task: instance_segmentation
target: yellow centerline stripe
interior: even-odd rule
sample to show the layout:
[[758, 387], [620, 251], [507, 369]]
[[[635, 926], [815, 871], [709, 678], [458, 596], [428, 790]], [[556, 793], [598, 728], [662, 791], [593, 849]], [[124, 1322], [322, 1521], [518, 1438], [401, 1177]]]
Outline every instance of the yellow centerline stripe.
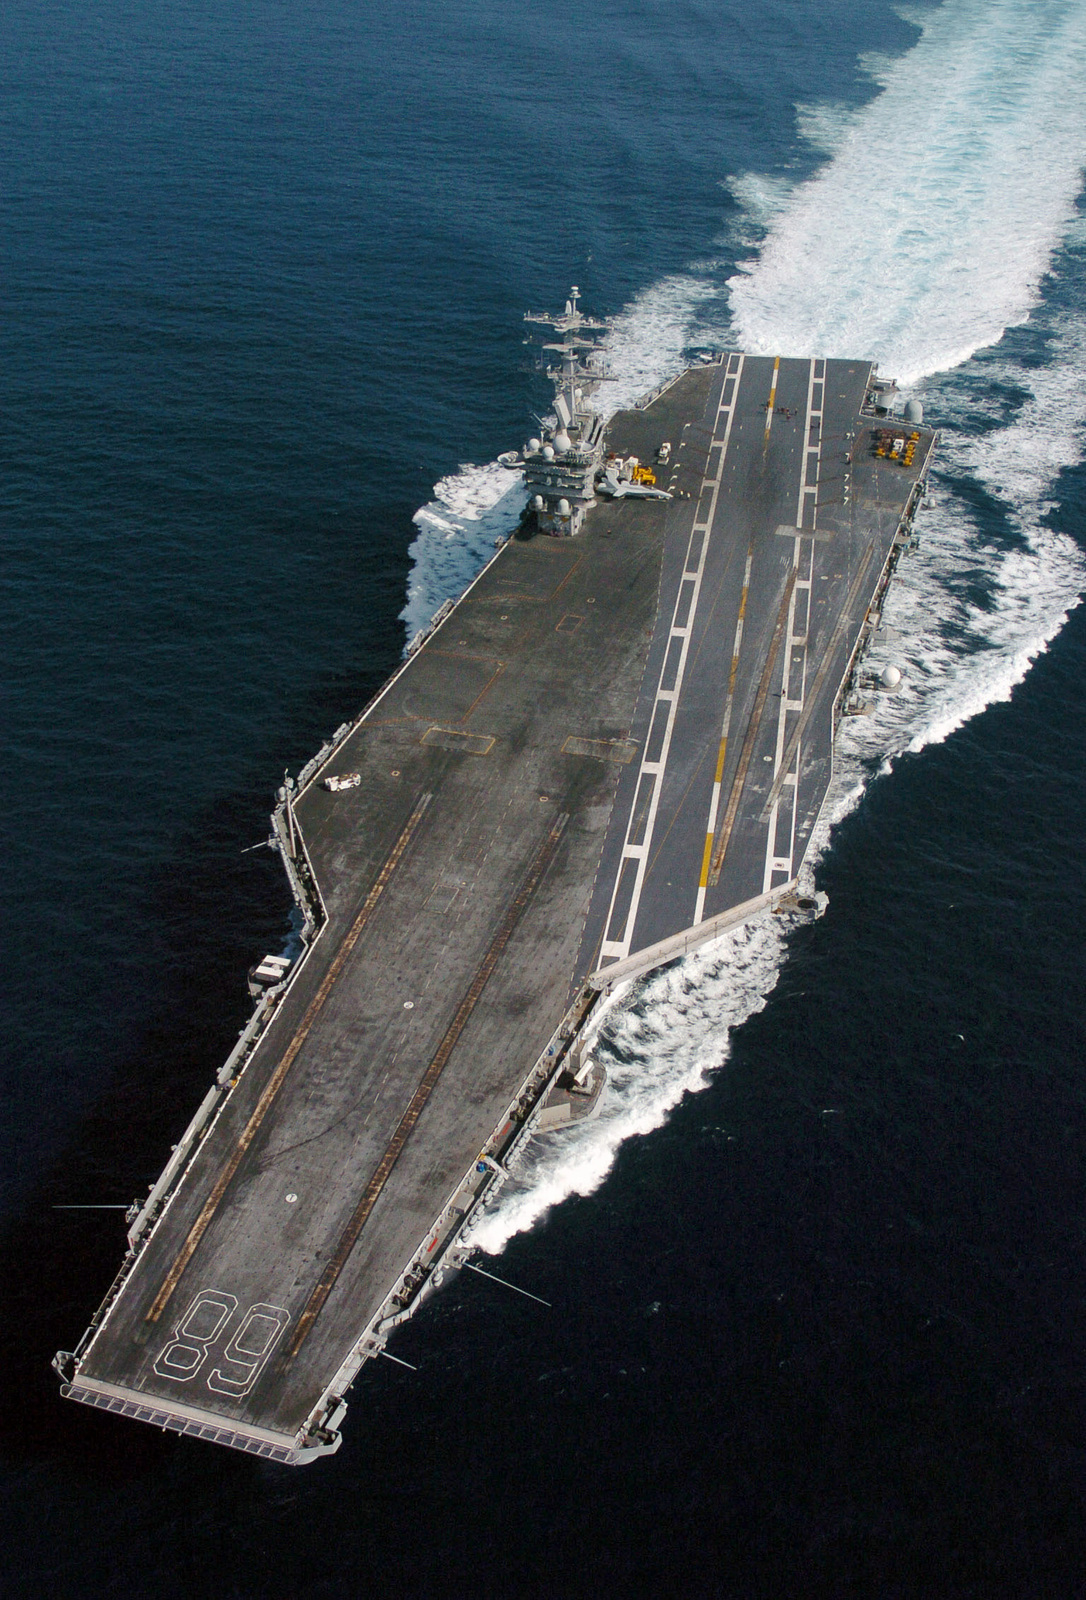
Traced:
[[[713, 436], [708, 447], [705, 471], [698, 494], [699, 510], [691, 527], [682, 582], [693, 579], [693, 585], [675, 682], [672, 690], [662, 746], [658, 758], [658, 780], [654, 787], [644, 828], [641, 855], [631, 855], [630, 835], [632, 816], [629, 821], [607, 915], [601, 950], [604, 957], [617, 955], [621, 958], [628, 954], [650, 858], [662, 780], [666, 768], [676, 711], [681, 694], [695, 620], [731, 434], [745, 357], [740, 354], [734, 375], [735, 382], [730, 403], [726, 406], [722, 396], [713, 427]], [[622, 939], [610, 938], [623, 866], [628, 859], [638, 861], [632, 898], [623, 924]], [[701, 531], [701, 544], [696, 570], [691, 572], [689, 566], [695, 533]], [[721, 448], [715, 477], [707, 476], [713, 450], [718, 444]], [[710, 504], [703, 518], [700, 514], [701, 498], [706, 488], [711, 488]], [[657, 688], [656, 705], [661, 703], [662, 668]], [[673, 635], [679, 602], [677, 595], [672, 617]], [[720, 420], [726, 415], [724, 434], [719, 436]], [[643, 754], [640, 777], [644, 772], [647, 757]]]
[[710, 831], [706, 836], [703, 859], [699, 881], [699, 890], [707, 887], [714, 836]]
[[707, 835], [698, 887], [701, 891], [707, 887], [711, 863], [711, 856], [715, 834], [715, 804], [719, 798], [729, 739], [731, 714], [739, 660], [739, 650], [742, 638], [753, 557], [753, 541], [748, 548], [743, 585], [741, 592], [726, 700], [726, 705], [714, 779], [714, 789], [710, 823]]
[[775, 628], [766, 658], [754, 705], [748, 725], [725, 816], [711, 863], [710, 885], [714, 887], [718, 884], [724, 858], [727, 850], [751, 760], [772, 675], [784, 632], [797, 574], [796, 568], [792, 568], [786, 584]]

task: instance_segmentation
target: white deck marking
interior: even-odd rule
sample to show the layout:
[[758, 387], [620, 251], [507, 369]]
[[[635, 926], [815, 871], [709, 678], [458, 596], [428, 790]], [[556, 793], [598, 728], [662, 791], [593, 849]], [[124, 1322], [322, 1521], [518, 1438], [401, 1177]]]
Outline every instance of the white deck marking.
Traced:
[[[706, 463], [710, 471], [715, 447], [720, 446], [714, 477], [704, 476], [696, 499], [698, 508], [688, 542], [684, 573], [677, 592], [670, 636], [682, 638], [682, 645], [672, 690], [662, 692], [663, 674], [669, 668], [665, 651], [649, 726], [652, 730], [659, 704], [667, 706], [667, 717], [660, 749], [652, 760], [648, 759], [648, 744], [639, 770], [637, 792], [642, 775], [649, 773], [660, 775], [654, 785], [641, 845], [632, 846], [629, 838], [635, 822], [631, 811], [608, 912], [600, 955], [601, 963], [625, 958], [629, 954], [642, 890], [673, 732], [676, 710], [684, 679], [693, 624], [700, 593], [745, 359], [742, 354], [729, 360]], [[636, 862], [636, 875], [629, 905], [619, 927], [611, 929], [625, 862]], [[696, 567], [690, 568], [695, 538], [699, 546]], [[707, 511], [701, 515], [702, 502], [706, 490], [710, 491]], [[681, 605], [685, 607], [683, 625], [677, 623]], [[731, 382], [731, 398], [724, 403]]]
[[703, 920], [705, 900], [722, 785], [722, 777], [726, 758], [734, 700], [734, 695], [751, 573], [754, 547], [752, 541], [748, 546], [729, 673], [729, 678], [707, 825], [707, 829], [693, 922], [695, 926]]
[[[796, 517], [797, 529], [793, 558], [794, 567], [799, 570], [803, 557], [804, 534], [808, 536], [806, 581], [798, 580], [793, 590], [788, 623], [788, 647], [784, 653], [781, 691], [773, 763], [773, 781], [778, 779], [786, 745], [788, 718], [803, 712], [807, 673], [807, 640], [810, 623], [810, 601], [817, 519], [817, 498], [823, 418], [824, 364], [811, 359], [806, 410], [806, 439]], [[797, 806], [801, 743], [797, 741], [784, 778], [777, 785], [777, 792], [769, 813], [763, 879], [763, 893], [774, 887], [773, 876], [783, 874], [786, 882], [794, 875]], [[787, 807], [788, 855], [778, 851], [778, 823], [782, 800]], [[811, 430], [817, 422], [818, 443], [810, 445]], [[816, 379], [816, 368], [823, 365], [823, 379]], [[784, 795], [784, 781], [790, 784], [791, 794]], [[814, 484], [809, 482], [813, 457]], [[815, 402], [816, 381], [819, 389], [817, 406]]]
[[213, 1289], [205, 1289], [197, 1294], [175, 1326], [173, 1336], [154, 1362], [153, 1369], [158, 1376], [180, 1382], [189, 1382], [202, 1367], [208, 1355], [210, 1346], [219, 1338], [238, 1305], [236, 1296]]
[[[214, 1345], [220, 1342], [239, 1304], [235, 1295], [214, 1289], [200, 1290], [176, 1326], [173, 1338], [156, 1359], [153, 1369], [158, 1375], [179, 1382], [189, 1382], [202, 1369]], [[219, 1357], [219, 1363], [206, 1378], [207, 1389], [239, 1398], [247, 1395], [291, 1318], [286, 1309], [266, 1303], [250, 1305]]]
[[[806, 645], [815, 541], [811, 538], [807, 574], [796, 578], [789, 608], [775, 752], [773, 760], [775, 777], [782, 758], [787, 714], [802, 710], [806, 673]], [[792, 568], [800, 568], [803, 535], [815, 532], [821, 443], [825, 361], [810, 361], [805, 421], [805, 447], [801, 459]], [[718, 818], [733, 706], [735, 683], [753, 551], [753, 540], [748, 552], [715, 775], [706, 826], [706, 835], [693, 919], [694, 926], [703, 922], [712, 854]], [[791, 784], [790, 855], [786, 858], [775, 854], [778, 812], [782, 796], [778, 794], [769, 819], [763, 891], [769, 890], [774, 872], [791, 871], [795, 844], [795, 798], [798, 786], [799, 754], [798, 746], [791, 770], [781, 782]], [[813, 445], [809, 444], [813, 424], [818, 424], [819, 441]], [[775, 366], [771, 400], [775, 399], [778, 362]], [[798, 698], [791, 686], [798, 670]], [[767, 418], [766, 440], [768, 444], [772, 407]]]
[[285, 1309], [268, 1303], [258, 1303], [251, 1306], [220, 1357], [220, 1364], [209, 1375], [206, 1381], [209, 1389], [238, 1398], [244, 1397], [251, 1389], [290, 1320], [290, 1315]]
[[764, 457], [768, 448], [773, 418], [776, 402], [776, 396], [780, 362], [781, 358], [779, 356], [774, 359], [774, 363], [770, 393], [766, 406], [766, 424], [764, 433], [763, 452]]

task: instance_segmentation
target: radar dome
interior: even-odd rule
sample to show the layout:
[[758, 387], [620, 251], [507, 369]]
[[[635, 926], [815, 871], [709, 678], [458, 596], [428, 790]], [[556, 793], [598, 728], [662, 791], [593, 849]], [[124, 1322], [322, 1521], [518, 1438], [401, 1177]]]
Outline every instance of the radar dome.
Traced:
[[542, 495], [536, 494], [532, 499], [532, 508], [538, 512], [543, 510], [544, 506], [544, 501]]
[[911, 399], [905, 403], [903, 415], [906, 422], [918, 424], [923, 422], [923, 407], [920, 401]]
[[564, 517], [570, 515], [570, 505], [568, 499], [562, 498], [558, 501], [557, 511], [558, 515]]

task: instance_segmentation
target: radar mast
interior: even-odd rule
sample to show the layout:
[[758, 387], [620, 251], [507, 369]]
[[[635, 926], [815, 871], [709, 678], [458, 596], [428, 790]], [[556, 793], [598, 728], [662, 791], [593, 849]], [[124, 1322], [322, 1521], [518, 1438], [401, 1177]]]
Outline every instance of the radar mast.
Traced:
[[541, 368], [555, 386], [555, 427], [545, 431], [545, 438], [529, 440], [524, 459], [525, 480], [533, 493], [529, 507], [539, 531], [560, 536], [575, 535], [594, 496], [594, 480], [602, 459], [603, 420], [590, 399], [608, 377], [605, 347], [593, 335], [609, 329], [612, 320], [586, 317], [579, 309], [580, 289], [574, 284], [561, 314], [526, 312], [524, 321], [553, 329], [562, 339], [544, 343], [541, 350], [555, 353], [559, 359], [549, 363], [541, 357]]

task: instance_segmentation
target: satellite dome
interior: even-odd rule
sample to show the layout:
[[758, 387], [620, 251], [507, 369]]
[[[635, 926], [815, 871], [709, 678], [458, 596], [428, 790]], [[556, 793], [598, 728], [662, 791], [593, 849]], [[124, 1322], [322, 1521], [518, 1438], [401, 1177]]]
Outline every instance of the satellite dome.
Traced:
[[556, 454], [561, 454], [570, 450], [572, 442], [568, 433], [564, 428], [555, 434], [553, 442], [554, 450]]
[[881, 672], [879, 681], [883, 688], [889, 690], [897, 688], [900, 684], [902, 675], [899, 669], [892, 665], [888, 665]]
[[919, 424], [923, 422], [923, 407], [920, 401], [911, 398], [904, 406], [904, 418], [906, 422]]
[[543, 447], [542, 453], [545, 460], [553, 460], [555, 455], [554, 449], [552, 445], [548, 444]]
[[537, 454], [541, 448], [541, 442], [539, 438], [533, 437], [527, 441], [526, 450], [526, 454]]

